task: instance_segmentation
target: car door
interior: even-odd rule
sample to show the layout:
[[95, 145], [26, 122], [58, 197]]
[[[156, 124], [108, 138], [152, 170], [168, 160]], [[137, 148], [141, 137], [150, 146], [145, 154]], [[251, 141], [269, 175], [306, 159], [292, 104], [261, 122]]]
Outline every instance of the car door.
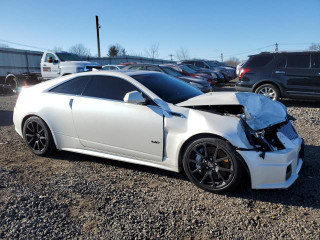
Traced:
[[75, 127], [80, 141], [83, 146], [87, 148], [121, 156], [151, 161], [162, 161], [163, 153], [163, 113], [161, 108], [154, 104], [144, 105], [125, 103], [123, 99], [126, 93], [136, 90], [142, 92], [131, 83], [121, 78], [111, 76], [97, 75], [92, 77], [91, 81], [86, 88], [81, 96], [74, 100], [72, 109]]
[[312, 95], [314, 90], [314, 69], [311, 68], [311, 55], [308, 53], [293, 53], [291, 54], [286, 54], [286, 55], [280, 65], [275, 71], [276, 75], [280, 76], [285, 87], [286, 95], [290, 96], [299, 95]]
[[314, 93], [317, 97], [320, 97], [320, 53], [313, 53], [311, 59], [311, 63], [313, 71], [313, 79]]
[[41, 101], [49, 103], [46, 108], [41, 110], [42, 116], [45, 117], [45, 121], [50, 125], [54, 135], [58, 141], [61, 148], [72, 147], [72, 142], [78, 142], [78, 138], [74, 126], [72, 112], [72, 106], [73, 100], [77, 95], [81, 95], [82, 92], [89, 81], [91, 77], [85, 76], [81, 76], [70, 79], [56, 86], [51, 89], [46, 93], [41, 96]]
[[49, 79], [58, 77], [60, 75], [59, 62], [58, 58], [53, 54], [51, 53], [47, 53], [45, 57], [43, 62], [41, 62], [41, 73], [43, 78], [47, 78]]

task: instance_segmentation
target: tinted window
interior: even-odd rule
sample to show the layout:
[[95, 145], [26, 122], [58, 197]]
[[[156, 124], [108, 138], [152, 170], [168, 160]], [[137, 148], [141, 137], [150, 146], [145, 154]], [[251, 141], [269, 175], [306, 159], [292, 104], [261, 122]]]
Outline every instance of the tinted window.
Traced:
[[186, 83], [181, 80], [171, 76], [165, 74], [153, 73], [148, 74], [136, 75], [132, 76], [132, 77], [149, 89], [162, 99], [167, 102], [175, 104], [184, 101], [188, 99], [202, 94], [203, 93], [199, 90]]
[[205, 66], [203, 62], [197, 62], [196, 61], [195, 66], [202, 68], [206, 67]]
[[82, 59], [77, 55], [69, 53], [57, 53], [57, 54], [61, 61], [83, 61], [83, 59]]
[[144, 66], [138, 66], [140, 65], [136, 66], [132, 66], [128, 68], [131, 70], [144, 70]]
[[309, 68], [310, 66], [310, 55], [308, 54], [291, 54], [287, 55], [287, 67], [290, 68]]
[[312, 67], [315, 68], [320, 68], [320, 54], [316, 54], [312, 55]]
[[93, 76], [91, 81], [86, 88], [83, 94], [83, 95], [88, 96], [107, 99], [123, 101], [123, 99], [126, 93], [136, 90], [142, 92], [130, 83], [120, 78], [109, 76]]
[[274, 57], [270, 55], [268, 56], [255, 56], [251, 57], [247, 63], [245, 65], [246, 68], [252, 68], [263, 67], [269, 63], [273, 58]]
[[49, 92], [62, 93], [66, 94], [79, 95], [82, 93], [85, 87], [90, 79], [90, 77], [84, 76], [80, 77], [78, 77], [70, 80], [50, 90]]
[[151, 71], [155, 71], [160, 72], [162, 71], [158, 68], [154, 66], [148, 66], [147, 65], [146, 70]]
[[174, 77], [183, 77], [184, 75], [175, 69], [170, 67], [163, 67], [161, 68], [165, 71], [164, 72]]

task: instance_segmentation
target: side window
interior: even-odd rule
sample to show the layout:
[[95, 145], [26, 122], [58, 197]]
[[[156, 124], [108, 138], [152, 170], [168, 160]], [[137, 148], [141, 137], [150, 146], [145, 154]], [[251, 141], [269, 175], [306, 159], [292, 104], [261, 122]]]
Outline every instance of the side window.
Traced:
[[50, 90], [49, 92], [59, 93], [75, 95], [81, 95], [85, 87], [90, 79], [90, 77], [86, 76], [81, 76], [83, 77], [78, 77], [70, 80]]
[[137, 91], [142, 92], [133, 85], [127, 81], [120, 78], [115, 77], [111, 76], [93, 76], [91, 81], [86, 88], [83, 94], [85, 96], [95, 97], [99, 98], [115, 100], [122, 101], [126, 93], [133, 91]]
[[195, 62], [195, 66], [202, 68], [206, 67], [205, 66], [203, 62]]
[[287, 68], [309, 68], [310, 66], [310, 54], [288, 54], [287, 57]]
[[257, 56], [251, 57], [247, 64], [246, 63], [246, 67], [251, 68], [263, 67], [269, 63], [273, 58], [273, 56], [271, 55], [267, 56]]
[[133, 70], [144, 70], [144, 66], [141, 66], [137, 65], [139, 66], [132, 66], [128, 69]]
[[53, 59], [51, 60], [55, 60], [56, 59], [54, 55], [50, 53], [47, 53], [45, 58], [45, 62], [48, 62], [48, 59], [51, 58]]
[[160, 72], [162, 71], [158, 68], [154, 66], [147, 66], [146, 69], [148, 71], [155, 71]]
[[320, 54], [313, 54], [312, 57], [312, 68], [320, 68]]

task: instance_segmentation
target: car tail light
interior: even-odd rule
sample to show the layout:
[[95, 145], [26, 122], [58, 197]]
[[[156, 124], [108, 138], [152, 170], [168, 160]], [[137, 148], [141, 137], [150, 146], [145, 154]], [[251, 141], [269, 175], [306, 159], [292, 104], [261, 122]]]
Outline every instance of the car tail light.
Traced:
[[244, 75], [246, 73], [250, 71], [251, 69], [246, 68], [242, 68], [240, 71], [239, 78], [241, 79]]

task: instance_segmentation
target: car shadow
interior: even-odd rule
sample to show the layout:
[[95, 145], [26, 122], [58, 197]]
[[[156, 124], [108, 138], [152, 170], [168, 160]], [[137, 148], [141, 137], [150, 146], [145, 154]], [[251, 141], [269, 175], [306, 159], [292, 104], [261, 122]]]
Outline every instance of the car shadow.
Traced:
[[[320, 190], [319, 186], [320, 182], [320, 176], [319, 172], [320, 166], [320, 161], [318, 161], [318, 157], [320, 154], [320, 146], [306, 145], [305, 148], [305, 156], [303, 166], [298, 179], [289, 189], [284, 189], [254, 190], [250, 188], [249, 180], [246, 181], [232, 193], [228, 193], [220, 194], [233, 198], [247, 199], [249, 208], [254, 207], [254, 202], [266, 202], [288, 206], [295, 206], [306, 207], [316, 209], [320, 209]], [[116, 161], [90, 156], [61, 151], [54, 155], [53, 158], [56, 159], [72, 161], [91, 161], [97, 163], [146, 173], [171, 178], [178, 179], [184, 181], [189, 181], [184, 173], [176, 173], [156, 168]]]
[[0, 126], [8, 126], [13, 125], [13, 111], [5, 110], [0, 110]]
[[309, 100], [295, 99], [281, 99], [280, 102], [284, 104], [287, 107], [301, 107], [316, 108], [320, 108], [320, 101]]

